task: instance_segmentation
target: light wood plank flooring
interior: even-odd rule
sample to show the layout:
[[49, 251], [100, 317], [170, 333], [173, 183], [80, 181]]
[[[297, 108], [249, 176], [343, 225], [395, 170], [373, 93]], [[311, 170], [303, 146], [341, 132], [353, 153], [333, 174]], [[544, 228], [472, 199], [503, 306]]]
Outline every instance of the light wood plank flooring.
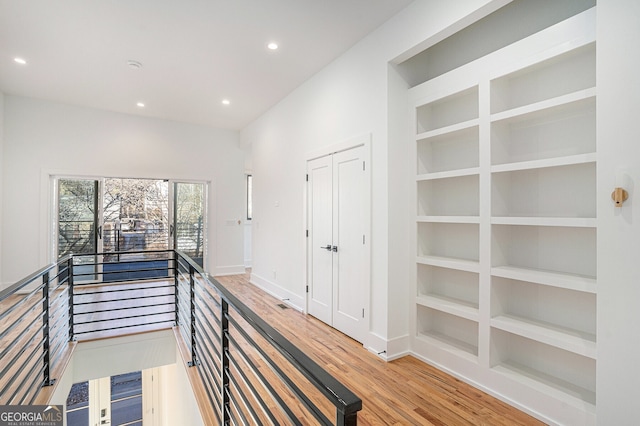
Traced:
[[363, 400], [363, 407], [358, 416], [358, 425], [539, 425], [543, 423], [497, 399], [466, 384], [409, 355], [387, 363], [363, 348], [361, 344], [314, 318], [291, 309], [283, 309], [279, 306], [282, 302], [250, 284], [248, 274], [217, 278], [220, 282], [228, 288], [246, 304], [320, 365], [336, 377]]

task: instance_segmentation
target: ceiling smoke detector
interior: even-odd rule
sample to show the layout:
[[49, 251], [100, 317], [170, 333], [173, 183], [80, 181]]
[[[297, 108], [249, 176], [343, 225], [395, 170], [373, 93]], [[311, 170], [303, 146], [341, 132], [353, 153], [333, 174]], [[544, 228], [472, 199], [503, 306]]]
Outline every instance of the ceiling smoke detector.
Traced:
[[127, 64], [131, 69], [133, 69], [137, 70], [142, 68], [142, 64], [140, 62], [133, 60], [129, 60], [128, 59]]

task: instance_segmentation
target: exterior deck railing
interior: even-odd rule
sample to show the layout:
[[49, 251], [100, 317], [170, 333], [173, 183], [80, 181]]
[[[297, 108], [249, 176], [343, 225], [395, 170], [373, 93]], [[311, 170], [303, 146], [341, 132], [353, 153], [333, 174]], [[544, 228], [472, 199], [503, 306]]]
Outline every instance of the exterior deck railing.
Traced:
[[0, 389], [0, 404], [32, 404], [42, 387], [51, 385], [56, 379], [50, 375], [69, 341], [111, 336], [116, 332], [177, 326], [188, 348], [191, 368], [197, 369], [218, 424], [324, 424], [355, 425], [362, 403], [360, 399], [261, 318], [215, 279], [204, 272], [196, 262], [180, 251], [165, 250], [148, 252], [99, 253], [67, 256], [0, 292]]

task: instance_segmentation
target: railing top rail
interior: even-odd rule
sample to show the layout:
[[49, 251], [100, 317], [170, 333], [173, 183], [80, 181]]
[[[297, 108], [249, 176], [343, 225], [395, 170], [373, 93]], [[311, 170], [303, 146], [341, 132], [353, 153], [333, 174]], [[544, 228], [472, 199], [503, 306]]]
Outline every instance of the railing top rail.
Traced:
[[207, 275], [204, 271], [201, 266], [196, 263], [190, 256], [186, 254], [183, 251], [175, 249], [177, 250], [173, 250], [176, 254], [184, 260], [191, 266], [193, 267], [196, 272], [205, 277], [207, 277]]
[[21, 280], [1, 291], [0, 292], [0, 302], [4, 301], [7, 298], [23, 288], [34, 282], [34, 280], [55, 268], [56, 266], [69, 260], [72, 255], [68, 254], [57, 261], [50, 264], [29, 275]]
[[315, 387], [325, 395], [333, 404], [339, 412], [346, 415], [354, 413], [362, 409], [362, 400], [310, 358], [255, 313], [215, 279], [211, 275], [206, 275], [207, 280], [234, 309], [293, 364], [313, 383]]

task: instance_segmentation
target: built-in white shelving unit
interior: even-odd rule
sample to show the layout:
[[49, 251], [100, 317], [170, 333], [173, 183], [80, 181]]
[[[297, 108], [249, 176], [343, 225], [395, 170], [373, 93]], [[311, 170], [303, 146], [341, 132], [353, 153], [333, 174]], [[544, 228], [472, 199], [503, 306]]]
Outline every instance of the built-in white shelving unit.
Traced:
[[595, 8], [409, 90], [412, 127], [411, 151], [416, 165], [412, 182], [415, 189], [415, 261], [411, 263], [416, 281], [413, 350], [419, 356], [522, 405], [540, 407], [539, 398], [545, 398], [546, 418], [577, 418], [595, 423], [596, 309], [597, 286], [596, 255], [596, 145]]

